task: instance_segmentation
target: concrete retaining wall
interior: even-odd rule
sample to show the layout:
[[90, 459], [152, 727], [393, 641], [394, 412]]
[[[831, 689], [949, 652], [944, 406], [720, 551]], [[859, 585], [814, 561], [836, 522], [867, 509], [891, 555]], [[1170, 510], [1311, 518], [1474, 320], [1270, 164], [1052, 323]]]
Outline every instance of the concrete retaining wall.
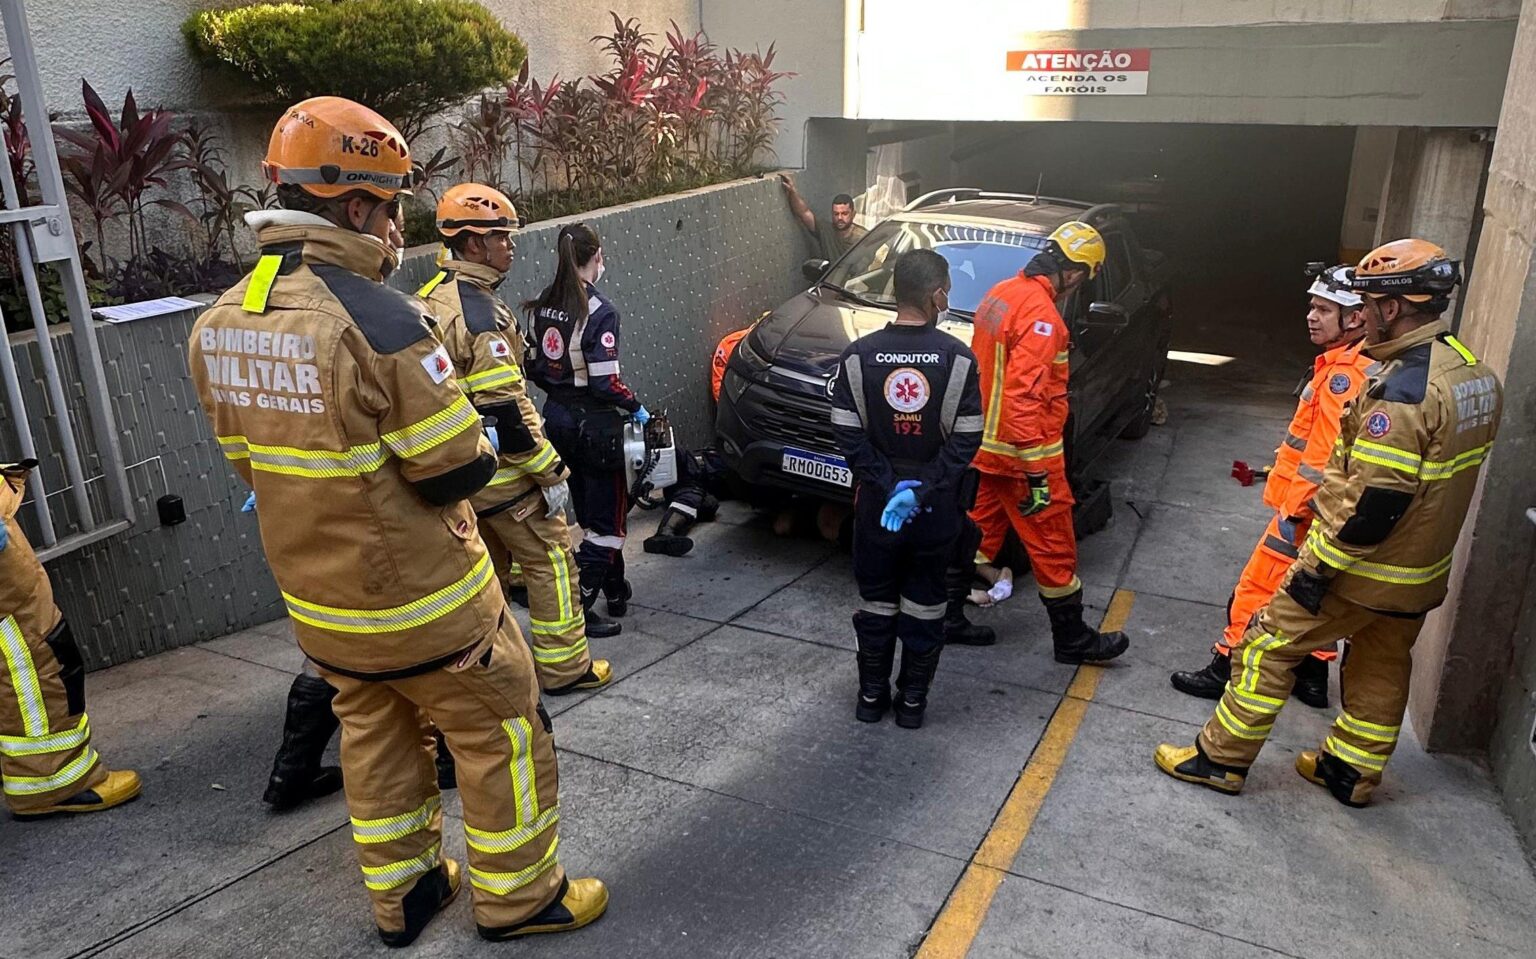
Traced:
[[[196, 314], [187, 312], [125, 324], [96, 326], [135, 502], [134, 529], [48, 564], [60, 605], [73, 624], [89, 665], [95, 669], [276, 619], [284, 610], [262, 554], [255, 517], [237, 512], [247, 493], [214, 444], [187, 373], [184, 346]], [[797, 267], [810, 248], [772, 180], [747, 180], [601, 211], [584, 218], [603, 235], [609, 268], [602, 285], [623, 313], [624, 376], [651, 410], [668, 409], [682, 443], [707, 443], [713, 431], [706, 370], [717, 338], [779, 303], [802, 284]], [[11, 338], [31, 418], [48, 417], [38, 446], [52, 506], [67, 514], [68, 495], [54, 441], [57, 426], [43, 398], [37, 343], [29, 334]], [[510, 303], [534, 295], [553, 273], [555, 237], [563, 220], [538, 223], [519, 237], [517, 264], [501, 291]], [[435, 271], [432, 248], [420, 248], [410, 256], [391, 284], [412, 291]], [[188, 518], [185, 524], [160, 528], [154, 503], [167, 492], [183, 498]], [[59, 328], [53, 339], [67, 381], [74, 381], [70, 332]], [[0, 461], [16, 459], [14, 430], [0, 427]], [[0, 424], [14, 419], [0, 400]], [[69, 405], [81, 405], [77, 390]], [[87, 474], [97, 475], [88, 457]]]

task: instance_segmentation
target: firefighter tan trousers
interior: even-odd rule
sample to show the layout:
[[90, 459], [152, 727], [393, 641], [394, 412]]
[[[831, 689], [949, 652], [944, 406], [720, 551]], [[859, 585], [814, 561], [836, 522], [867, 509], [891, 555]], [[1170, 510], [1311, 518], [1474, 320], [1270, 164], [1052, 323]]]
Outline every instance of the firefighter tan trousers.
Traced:
[[1341, 669], [1342, 709], [1321, 749], [1358, 770], [1363, 782], [1378, 783], [1397, 742], [1408, 697], [1412, 664], [1411, 649], [1423, 625], [1423, 617], [1408, 619], [1381, 614], [1327, 594], [1317, 615], [1309, 613], [1283, 592], [1278, 593], [1233, 650], [1233, 675], [1214, 714], [1200, 734], [1201, 745], [1212, 761], [1245, 768], [1257, 757], [1291, 691], [1294, 680], [1292, 670], [1304, 657], [1347, 636], [1351, 641]]
[[90, 727], [84, 704], [84, 671], [76, 645], [55, 604], [49, 579], [18, 525], [8, 516], [9, 544], [0, 554], [0, 644], [5, 668], [0, 673], [0, 776], [7, 805], [18, 813], [40, 809], [98, 785], [108, 773], [92, 746]]
[[493, 928], [517, 923], [532, 916], [553, 899], [565, 877], [557, 859], [558, 785], [554, 745], [541, 709], [530, 654], [510, 617], [498, 631], [461, 660], [432, 672], [397, 680], [363, 681], [320, 668], [321, 675], [339, 690], [332, 706], [342, 726], [341, 757], [353, 836], [378, 927], [392, 932], [404, 928], [402, 901], [417, 879], [440, 864], [442, 820], [430, 724], [442, 732], [455, 760], [462, 803], [476, 922]]
[[[531, 516], [519, 520], [508, 511], [480, 519], [481, 533], [488, 542], [494, 539], [505, 551], [512, 565], [519, 567], [528, 595], [533, 655], [541, 688], [551, 689], [569, 685], [584, 676], [592, 666], [579, 594], [579, 581], [570, 541], [570, 532], [562, 516], [546, 518], [541, 499], [538, 507]], [[501, 550], [492, 547], [493, 557], [499, 557]]]

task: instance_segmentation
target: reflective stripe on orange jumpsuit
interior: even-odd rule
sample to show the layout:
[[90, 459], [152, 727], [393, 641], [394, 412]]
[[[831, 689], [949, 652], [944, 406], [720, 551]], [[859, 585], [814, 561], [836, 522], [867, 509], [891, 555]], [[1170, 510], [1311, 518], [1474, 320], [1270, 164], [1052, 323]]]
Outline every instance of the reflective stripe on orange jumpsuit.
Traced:
[[[1077, 549], [1072, 516], [1073, 496], [1066, 477], [1063, 436], [1068, 414], [1069, 332], [1055, 306], [1056, 292], [1048, 277], [1021, 274], [996, 284], [977, 310], [971, 346], [977, 360], [985, 422], [982, 446], [973, 463], [982, 475], [972, 518], [982, 529], [981, 559], [995, 557], [1011, 525], [1028, 552], [1040, 595], [1049, 599], [1069, 595], [1082, 587], [1076, 575]], [[1027, 474], [1048, 474], [1051, 503], [1031, 516], [1021, 516], [1018, 504], [1030, 497]]]
[[442, 818], [427, 719], [441, 730], [457, 763], [477, 923], [501, 927], [530, 917], [554, 897], [564, 877], [556, 858], [556, 758], [540, 709], [532, 656], [509, 615], [467, 498], [495, 473], [495, 459], [475, 410], [459, 389], [446, 351], [432, 335], [420, 301], [385, 287], [380, 280], [394, 253], [374, 238], [333, 227], [317, 217], [291, 210], [251, 214], [263, 255], [256, 268], [198, 319], [190, 339], [189, 360], [199, 399], [232, 466], [259, 496], [257, 516], [270, 567], [286, 601], [299, 645], [338, 692], [332, 706], [342, 726], [342, 762], [353, 836], [379, 929], [404, 929], [402, 902], [417, 880], [442, 862]]
[[[1276, 511], [1246, 564], [1230, 600], [1226, 630], [1212, 650], [1226, 656], [1248, 628], [1254, 615], [1274, 596], [1291, 564], [1296, 560], [1314, 516], [1313, 498], [1337, 439], [1344, 406], [1357, 395], [1372, 359], [1362, 353], [1363, 340], [1326, 350], [1315, 359], [1312, 374], [1299, 393], [1299, 401], [1264, 488], [1263, 502]], [[1331, 649], [1317, 652], [1318, 658], [1332, 659], [1335, 655]]]
[[[1361, 393], [1345, 410], [1338, 442], [1316, 497], [1317, 515], [1300, 558], [1277, 593], [1234, 649], [1233, 678], [1199, 740], [1208, 757], [1221, 764], [1246, 768], [1256, 758], [1292, 688], [1294, 666], [1313, 650], [1351, 638], [1341, 671], [1342, 710], [1321, 749], [1353, 769], [1355, 800], [1366, 801], [1396, 746], [1408, 697], [1412, 648], [1427, 612], [1443, 602], [1457, 537], [1476, 489], [1480, 467], [1492, 447], [1501, 405], [1499, 378], [1452, 337], [1441, 320], [1390, 341], [1364, 349], [1376, 361]], [[1310, 612], [1288, 592], [1299, 570], [1331, 576], [1317, 612]]]
[[30, 461], [12, 466], [0, 466], [0, 516], [9, 534], [8, 546], [0, 550], [0, 658], [5, 668], [0, 673], [0, 773], [6, 805], [19, 812], [42, 809], [97, 785], [107, 778], [107, 769], [92, 746], [90, 725], [85, 710], [84, 669], [76, 644], [53, 598], [51, 583], [15, 518], [23, 497], [26, 476], [37, 463]]
[[[570, 474], [543, 433], [540, 417], [528, 395], [520, 364], [524, 347], [509, 308], [494, 292], [504, 276], [492, 267], [452, 259], [444, 264], [444, 277], [424, 288], [429, 309], [439, 322], [437, 332], [454, 365], [460, 387], [480, 413], [496, 417], [500, 449], [496, 474], [471, 500], [487, 543], [494, 538], [520, 569], [528, 594], [534, 660], [543, 689], [564, 687], [586, 675], [591, 665], [569, 528], [563, 516], [548, 517], [541, 489], [565, 481]], [[500, 559], [504, 551], [492, 548], [493, 559]], [[509, 568], [503, 562], [497, 570], [505, 575]]]

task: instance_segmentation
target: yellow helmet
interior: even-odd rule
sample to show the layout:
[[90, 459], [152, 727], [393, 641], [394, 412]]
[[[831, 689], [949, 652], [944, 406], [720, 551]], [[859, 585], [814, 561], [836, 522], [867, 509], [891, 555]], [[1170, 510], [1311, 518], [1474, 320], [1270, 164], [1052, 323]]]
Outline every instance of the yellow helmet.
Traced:
[[445, 192], [437, 208], [437, 228], [444, 237], [452, 237], [464, 231], [482, 235], [494, 232], [513, 232], [519, 225], [518, 215], [510, 199], [502, 192], [494, 188], [474, 183], [461, 183]]
[[1080, 221], [1069, 221], [1056, 228], [1048, 238], [1061, 258], [1087, 268], [1090, 278], [1096, 277], [1106, 258], [1106, 248], [1102, 235], [1092, 226]]

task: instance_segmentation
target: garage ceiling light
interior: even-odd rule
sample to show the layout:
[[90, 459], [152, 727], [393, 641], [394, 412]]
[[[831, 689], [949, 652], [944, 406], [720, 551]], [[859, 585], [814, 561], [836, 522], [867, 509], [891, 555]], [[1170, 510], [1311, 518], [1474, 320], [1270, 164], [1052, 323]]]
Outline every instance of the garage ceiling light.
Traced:
[[1170, 350], [1167, 355], [1169, 361], [1211, 366], [1221, 366], [1231, 362], [1235, 359], [1233, 356], [1208, 353]]

